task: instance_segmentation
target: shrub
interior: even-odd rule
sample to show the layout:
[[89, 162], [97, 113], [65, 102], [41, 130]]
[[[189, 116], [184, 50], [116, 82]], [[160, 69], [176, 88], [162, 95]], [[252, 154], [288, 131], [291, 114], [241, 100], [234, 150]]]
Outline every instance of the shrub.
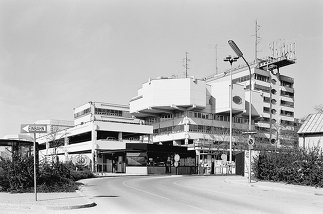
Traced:
[[294, 184], [314, 186], [319, 187], [323, 187], [323, 162], [322, 155], [319, 149], [316, 148], [311, 150], [295, 150], [275, 152], [269, 152], [261, 151], [258, 157], [255, 161], [254, 170], [256, 178], [260, 180], [266, 180], [278, 182], [284, 182]]
[[[91, 178], [95, 176], [89, 170], [81, 171], [75, 171], [76, 167], [72, 163], [65, 164], [60, 162], [56, 162], [51, 164], [45, 163], [40, 164], [37, 168], [37, 190], [40, 192], [67, 192], [74, 191], [78, 188], [76, 181], [80, 179]], [[33, 156], [28, 157], [16, 156], [9, 160], [0, 160], [0, 191], [15, 192], [32, 192], [34, 189], [34, 167]]]

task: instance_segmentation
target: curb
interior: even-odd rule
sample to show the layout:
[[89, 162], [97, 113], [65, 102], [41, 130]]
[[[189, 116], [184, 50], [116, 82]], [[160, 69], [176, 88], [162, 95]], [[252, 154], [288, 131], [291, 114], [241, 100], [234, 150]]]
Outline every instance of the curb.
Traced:
[[[298, 192], [302, 189], [300, 188], [306, 188], [306, 187], [310, 188], [314, 188], [315, 187], [307, 186], [301, 186], [289, 184], [284, 184], [287, 185], [292, 185], [290, 186], [277, 187], [275, 186], [263, 185], [257, 181], [253, 181], [250, 183], [246, 183], [246, 181], [242, 180], [233, 180], [229, 178], [225, 179], [224, 181], [227, 183], [239, 184], [252, 187], [257, 187], [266, 190], [274, 190], [286, 192]], [[308, 194], [312, 195], [313, 194], [317, 196], [323, 196], [323, 189], [312, 189], [303, 193]], [[273, 183], [276, 184], [278, 183]], [[294, 189], [293, 187], [294, 185]]]
[[68, 210], [75, 209], [88, 208], [93, 207], [97, 205], [95, 202], [93, 202], [91, 203], [79, 205], [75, 205], [59, 206], [46, 206], [44, 207], [48, 210]]
[[96, 206], [97, 204], [89, 199], [89, 198], [80, 191], [76, 189], [76, 193], [84, 198], [87, 201], [83, 204], [67, 205], [44, 205], [36, 204], [31, 202], [27, 203], [13, 204], [15, 203], [1, 203], [0, 201], [0, 209], [4, 208], [4, 209], [8, 208], [11, 209], [30, 210], [40, 209], [45, 210], [68, 210], [75, 209], [88, 208]]

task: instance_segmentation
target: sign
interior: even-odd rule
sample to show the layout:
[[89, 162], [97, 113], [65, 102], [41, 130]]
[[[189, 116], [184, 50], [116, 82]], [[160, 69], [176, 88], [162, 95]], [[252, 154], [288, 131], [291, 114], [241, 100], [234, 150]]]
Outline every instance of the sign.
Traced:
[[227, 155], [226, 154], [222, 154], [221, 157], [221, 158], [223, 161], [227, 161]]
[[21, 127], [21, 133], [47, 133], [47, 125], [45, 124], [22, 124]]
[[88, 156], [84, 155], [79, 154], [81, 155], [76, 155], [72, 157], [72, 163], [79, 166], [88, 166], [90, 163], [90, 158]]
[[242, 132], [242, 135], [253, 135], [258, 133], [255, 131], [249, 131], [247, 132]]
[[177, 166], [179, 165], [177, 161], [175, 161], [174, 164], [175, 167], [179, 167]]
[[174, 160], [178, 162], [180, 160], [180, 156], [177, 154], [175, 154], [174, 159]]
[[248, 145], [254, 145], [255, 141], [254, 138], [249, 138], [248, 141]]

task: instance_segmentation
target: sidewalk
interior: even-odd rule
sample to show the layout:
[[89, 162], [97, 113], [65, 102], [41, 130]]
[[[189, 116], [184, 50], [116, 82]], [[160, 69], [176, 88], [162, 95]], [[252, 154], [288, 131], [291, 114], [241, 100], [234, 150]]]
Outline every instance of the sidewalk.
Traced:
[[309, 194], [323, 197], [323, 188], [317, 188], [309, 186], [305, 186], [289, 184], [274, 182], [264, 181], [260, 181], [252, 180], [251, 180], [250, 184], [247, 177], [236, 176], [232, 176], [225, 179], [225, 182], [235, 184], [242, 185], [246, 185], [251, 187], [260, 188], [264, 190], [272, 190], [297, 193], [305, 194]]
[[32, 210], [36, 209], [49, 210], [60, 210], [77, 209], [96, 206], [96, 204], [90, 200], [79, 191], [74, 192], [70, 192], [66, 193], [65, 192], [57, 193], [37, 193], [37, 202], [35, 199], [35, 193], [15, 193], [13, 194], [0, 192], [0, 210], [8, 208], [13, 209], [25, 209]]

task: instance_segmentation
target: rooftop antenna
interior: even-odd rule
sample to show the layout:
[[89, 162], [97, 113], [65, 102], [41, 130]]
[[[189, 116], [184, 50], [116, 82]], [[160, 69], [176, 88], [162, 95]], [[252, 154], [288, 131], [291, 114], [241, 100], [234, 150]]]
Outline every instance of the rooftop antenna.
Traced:
[[188, 66], [188, 62], [191, 60], [188, 58], [188, 54], [190, 53], [186, 52], [185, 51], [184, 65], [183, 65], [185, 69], [185, 78], [189, 77], [188, 76], [188, 71], [189, 67]]
[[215, 45], [215, 49], [216, 53], [215, 51], [216, 55], [216, 74], [218, 74], [218, 51], [217, 53], [218, 48], [218, 44]]
[[259, 31], [261, 26], [259, 25], [258, 24], [256, 19], [255, 26], [255, 62], [257, 66], [258, 64], [258, 55], [257, 57], [258, 53], [258, 45], [260, 42], [261, 37], [258, 35], [258, 31]]

